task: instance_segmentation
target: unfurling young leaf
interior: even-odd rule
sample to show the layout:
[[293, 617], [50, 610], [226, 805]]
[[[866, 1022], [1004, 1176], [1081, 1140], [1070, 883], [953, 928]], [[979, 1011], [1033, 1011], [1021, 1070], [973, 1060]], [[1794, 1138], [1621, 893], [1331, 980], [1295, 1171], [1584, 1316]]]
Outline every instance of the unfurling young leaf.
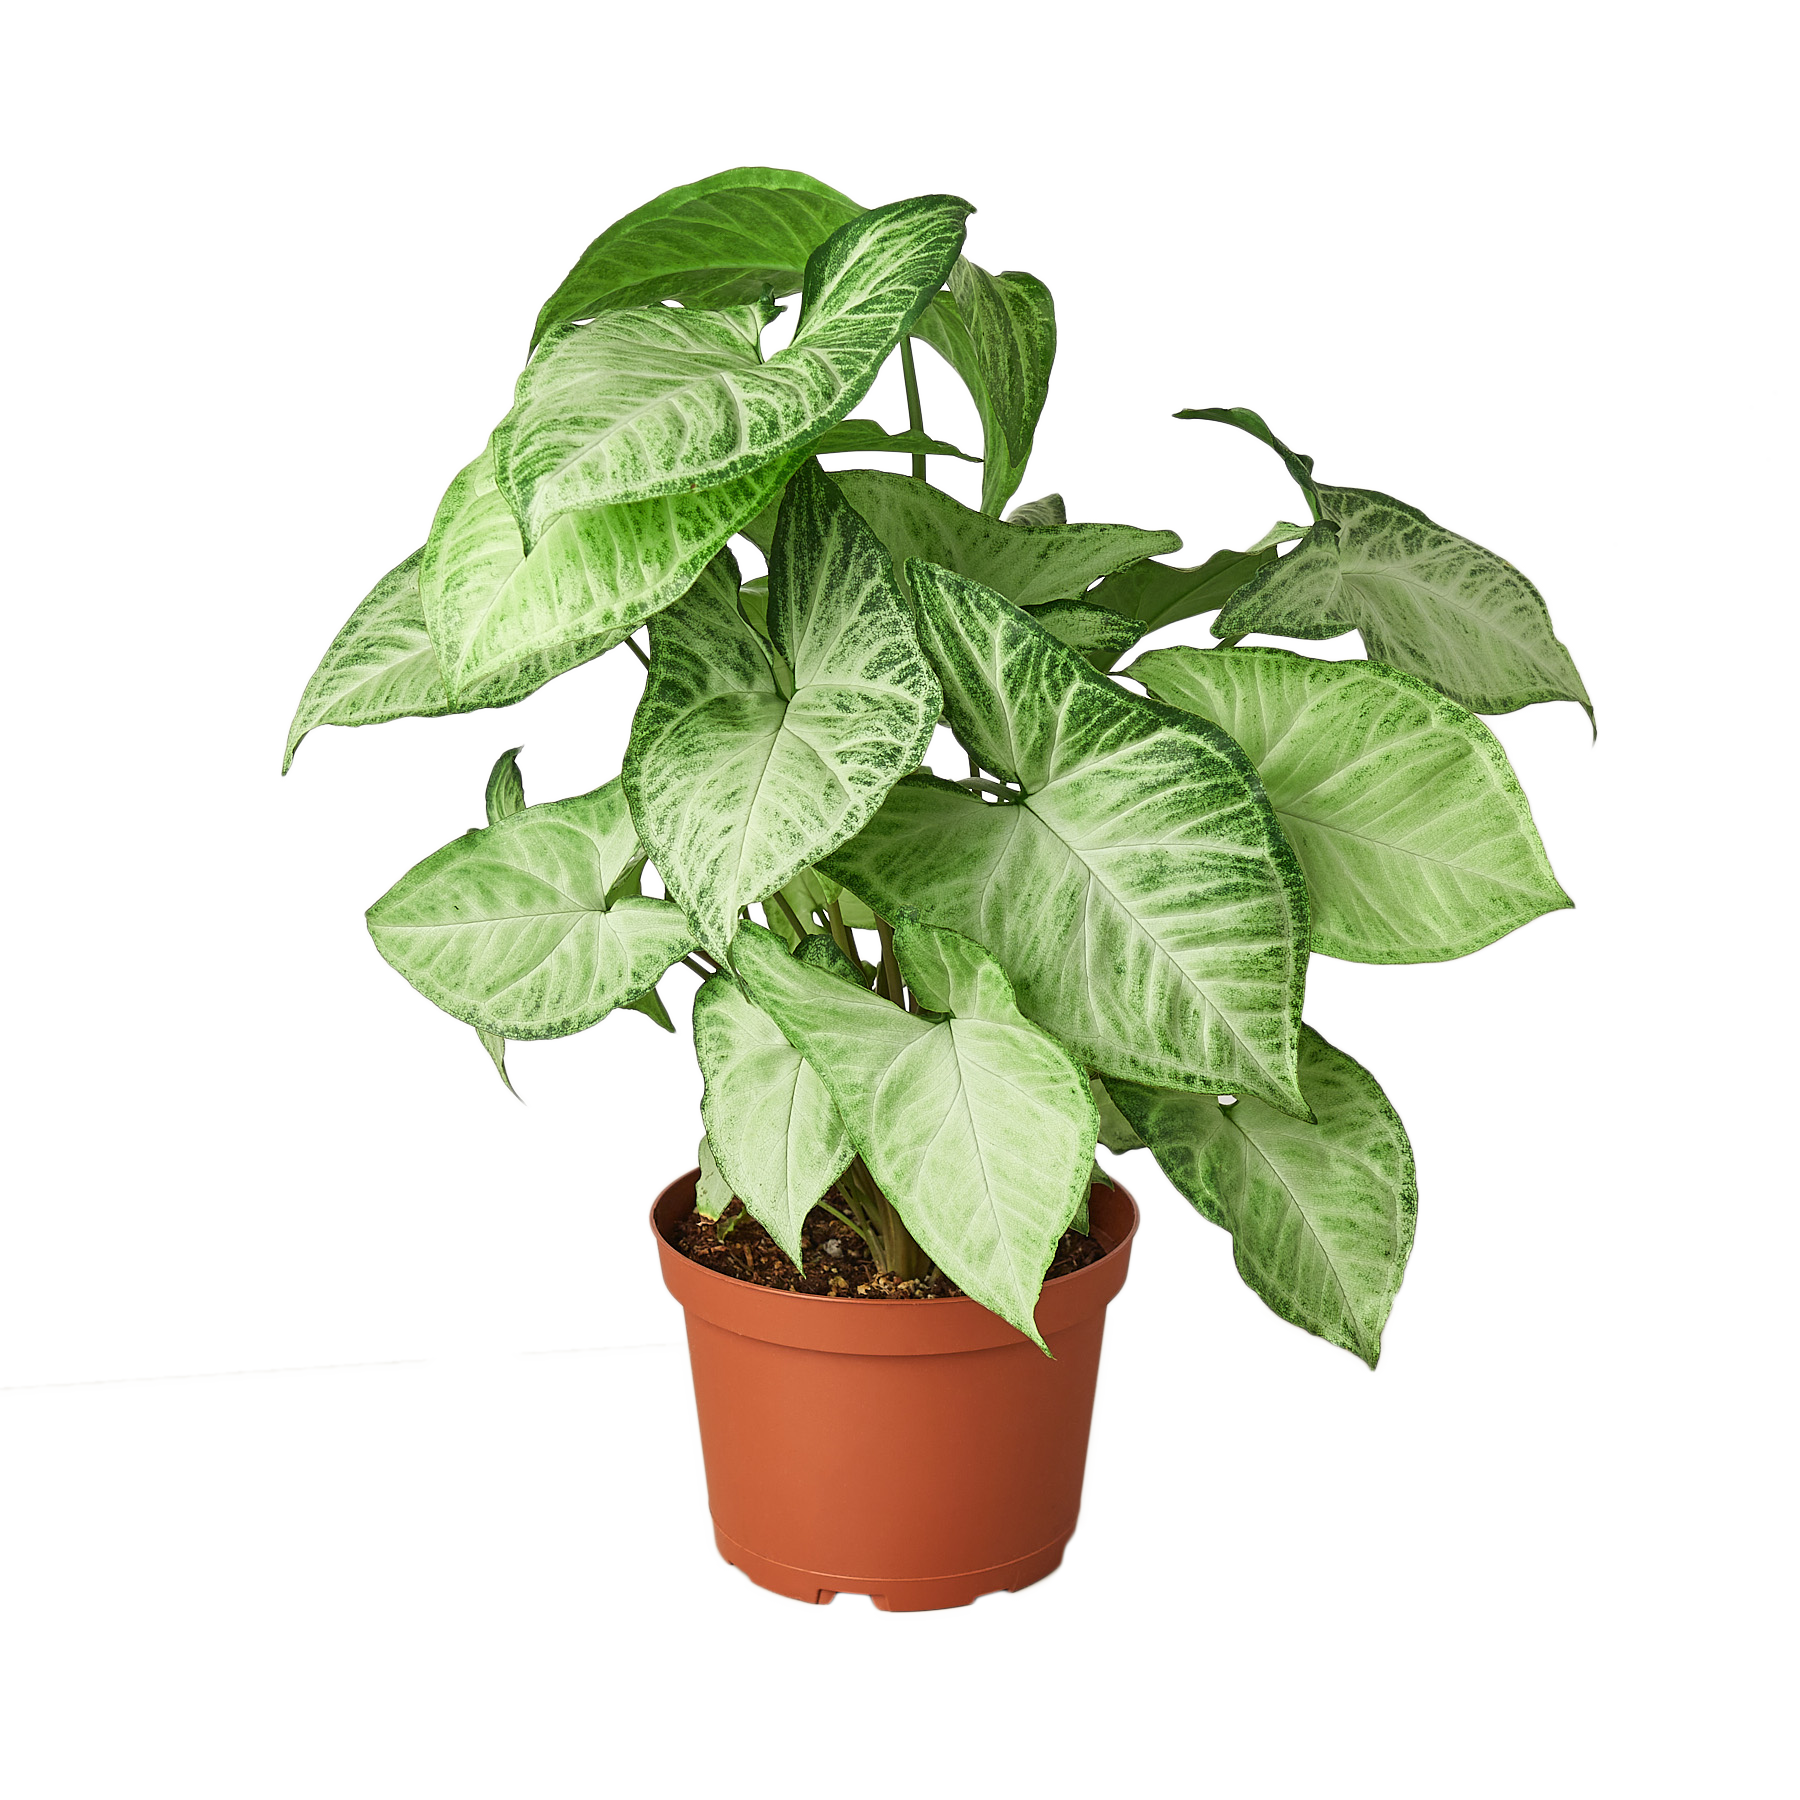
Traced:
[[902, 921], [895, 929], [895, 947], [907, 978], [935, 996], [968, 1006], [968, 1012], [934, 1025], [793, 958], [773, 935], [746, 923], [733, 944], [733, 964], [756, 1000], [824, 1082], [862, 1159], [919, 1244], [957, 1285], [1041, 1345], [1032, 1315], [1045, 1272], [1088, 1187], [1097, 1127], [1086, 1079], [1057, 1044], [1020, 1014], [997, 964], [972, 943]]
[[1467, 955], [1546, 912], [1572, 905], [1550, 869], [1523, 793], [1499, 743], [1478, 719], [1425, 683], [1375, 663], [1319, 661], [1274, 648], [1174, 648], [1151, 652], [1124, 672], [1158, 699], [1216, 723], [1244, 747], [1304, 871], [1311, 903], [1311, 948], [1329, 955], [1375, 963], [1434, 961]]
[[923, 641], [943, 686], [946, 717], [975, 762], [1023, 789], [1017, 803], [995, 805], [924, 773], [900, 782], [867, 828], [823, 863], [827, 873], [860, 891], [884, 917], [913, 916], [983, 943], [1013, 980], [1022, 1009], [1095, 1070], [1167, 1086], [1252, 1092], [1304, 1113], [1295, 1070], [1306, 957], [1306, 896], [1301, 872], [1242, 750], [1215, 727], [1117, 688], [998, 595], [949, 572], [916, 562], [908, 566]]
[[1068, 522], [1065, 502], [1059, 493], [1050, 493], [1035, 500], [1018, 505], [1005, 515], [1005, 522], [1032, 528], [1061, 526]]
[[1414, 1164], [1407, 1133], [1377, 1083], [1361, 1066], [1306, 1027], [1301, 1050], [1301, 1081], [1316, 1118], [1310, 1124], [1242, 1096], [1230, 1105], [1205, 1094], [1159, 1092], [1128, 1082], [1110, 1082], [1110, 1091], [1170, 1179], [1201, 1213], [1231, 1232], [1239, 1274], [1279, 1316], [1351, 1351], [1374, 1368], [1380, 1354], [1381, 1336], [1413, 1243], [1417, 1204]]
[[772, 551], [768, 635], [790, 678], [785, 682], [736, 606], [736, 563], [724, 552], [707, 580], [651, 624], [651, 664], [626, 758], [625, 778], [635, 819], [671, 895], [685, 908], [707, 953], [723, 963], [741, 906], [759, 901], [862, 828], [896, 778], [919, 766], [942, 701], [880, 543], [827, 478], [811, 463], [790, 482]]
[[525, 807], [523, 778], [516, 761], [523, 747], [519, 746], [503, 752], [492, 767], [485, 791], [485, 807], [488, 825], [495, 825]]

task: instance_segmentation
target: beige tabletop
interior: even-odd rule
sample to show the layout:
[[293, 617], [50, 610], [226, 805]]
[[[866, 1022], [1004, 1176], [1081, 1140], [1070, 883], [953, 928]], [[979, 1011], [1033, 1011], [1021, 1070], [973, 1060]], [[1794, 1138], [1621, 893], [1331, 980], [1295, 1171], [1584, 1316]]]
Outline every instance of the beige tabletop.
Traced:
[[798, 1618], [822, 1622], [1050, 1618], [1773, 1618], [1775, 1614], [1775, 1279], [1761, 1278], [1399, 1301], [1373, 1394], [1361, 1365], [1257, 1309], [1130, 1315], [1109, 1322], [1080, 1529], [1061, 1569], [1033, 1588], [936, 1615], [881, 1615], [862, 1597], [814, 1608], [762, 1593], [712, 1552], [685, 1350], [669, 1345], [0, 1390], [0, 1615], [9, 1618]]

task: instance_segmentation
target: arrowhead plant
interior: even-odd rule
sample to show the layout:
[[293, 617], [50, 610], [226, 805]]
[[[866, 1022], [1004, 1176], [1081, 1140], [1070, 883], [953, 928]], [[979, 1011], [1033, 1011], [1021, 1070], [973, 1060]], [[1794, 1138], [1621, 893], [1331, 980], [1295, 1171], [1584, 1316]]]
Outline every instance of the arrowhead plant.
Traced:
[[[1508, 562], [1382, 492], [1328, 484], [1248, 408], [1182, 409], [1176, 417], [1235, 425], [1282, 459], [1304, 520], [1185, 564], [1173, 530], [1070, 520], [1058, 494], [1015, 504], [1047, 398], [1057, 339], [1051, 293], [1031, 274], [986, 271], [963, 255], [970, 204], [937, 194], [867, 208], [804, 174], [750, 166], [671, 190], [601, 233], [539, 313], [511, 409], [447, 488], [420, 546], [380, 579], [331, 642], [299, 700], [282, 767], [310, 731], [511, 706], [568, 669], [624, 646], [646, 666], [623, 767], [587, 793], [530, 805], [517, 748], [495, 761], [481, 826], [423, 858], [368, 910], [375, 947], [419, 992], [474, 1031], [508, 1088], [507, 1042], [569, 1035], [627, 1011], [674, 1030], [659, 982], [696, 976], [691, 1025], [703, 1080], [700, 1209], [715, 1217], [734, 1199], [797, 1262], [807, 1215], [823, 1205], [896, 1277], [938, 1274], [1042, 1345], [1033, 1312], [1061, 1237], [1084, 1224], [1096, 1146], [1149, 1152], [1200, 1215], [1229, 1232], [1239, 1273], [1274, 1312], [1374, 1364], [1412, 1243], [1418, 1191], [1408, 1134], [1373, 1075], [1303, 1022], [1308, 955], [1386, 964], [1460, 958], [1568, 901], [1502, 747], [1477, 715], [1589, 695], [1536, 587]], [[979, 455], [926, 433], [913, 359], [922, 342], [966, 384], [980, 425]], [[893, 359], [908, 395], [905, 425], [852, 416]], [[981, 464], [978, 508], [931, 484], [930, 460]], [[1330, 639], [1358, 632], [1364, 657], [1329, 660], [1243, 638]], [[1210, 640], [1129, 653], [1147, 633], [1211, 615]], [[764, 333], [797, 294], [792, 340], [765, 356]], [[844, 463], [845, 458], [909, 458], [909, 470]]]

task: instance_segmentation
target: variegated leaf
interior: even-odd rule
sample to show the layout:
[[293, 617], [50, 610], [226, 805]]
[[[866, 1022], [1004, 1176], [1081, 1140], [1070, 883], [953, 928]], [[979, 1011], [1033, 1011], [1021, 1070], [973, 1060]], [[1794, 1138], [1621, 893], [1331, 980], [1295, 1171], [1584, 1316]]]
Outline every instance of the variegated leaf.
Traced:
[[651, 665], [632, 731], [624, 772], [633, 813], [671, 895], [685, 908], [709, 954], [723, 962], [741, 906], [764, 898], [862, 827], [896, 778], [919, 765], [940, 712], [940, 697], [880, 542], [812, 462], [790, 481], [772, 549], [768, 626], [772, 646], [791, 675], [791, 691], [736, 605], [736, 565], [725, 551], [710, 579], [651, 623]]
[[1322, 662], [1276, 648], [1196, 649], [1181, 647], [1151, 652], [1125, 671], [1159, 699], [1219, 724], [1249, 755], [1305, 874], [1311, 901], [1313, 950], [1352, 960], [1380, 963], [1437, 961], [1469, 954], [1548, 911], [1573, 905], [1550, 869], [1524, 794], [1500, 744], [1477, 718], [1418, 679], [1365, 661]]
[[1045, 1272], [1088, 1187], [1097, 1127], [1087, 1081], [1059, 1046], [1018, 1012], [1003, 974], [974, 946], [929, 947], [934, 933], [903, 922], [896, 927], [896, 950], [909, 980], [941, 978], [944, 995], [967, 1003], [969, 1014], [931, 1024], [868, 992], [804, 965], [758, 926], [742, 925], [733, 946], [733, 962], [755, 999], [822, 1078], [866, 1166], [926, 1253], [967, 1293], [1042, 1345], [1032, 1317]]
[[982, 461], [945, 442], [911, 430], [891, 435], [877, 421], [853, 418], [844, 420], [829, 429], [811, 445], [811, 452], [816, 455], [878, 452], [888, 454], [948, 456], [975, 463]]
[[532, 339], [532, 349], [555, 327], [605, 311], [675, 300], [692, 308], [754, 303], [765, 291], [780, 296], [799, 290], [808, 257], [829, 235], [864, 210], [846, 196], [802, 173], [763, 167], [741, 167], [666, 192], [612, 225], [591, 243], [540, 312]]
[[1081, 596], [1087, 603], [1104, 607], [1123, 617], [1140, 622], [1146, 632], [1222, 607], [1263, 567], [1275, 561], [1280, 544], [1304, 536], [1304, 528], [1281, 521], [1246, 552], [1221, 550], [1198, 566], [1182, 568], [1150, 560], [1132, 564], [1108, 576]]
[[496, 474], [530, 545], [563, 513], [709, 488], [786, 460], [844, 417], [867, 392], [886, 357], [943, 280], [962, 242], [968, 202], [932, 195], [862, 213], [819, 246], [807, 263], [801, 318], [790, 345], [764, 363], [757, 334], [769, 315], [758, 306], [711, 311], [653, 307], [603, 313], [590, 324], [565, 326], [543, 342], [520, 377], [513, 408], [492, 435]]
[[669, 966], [693, 948], [694, 940], [679, 907], [617, 889], [633, 887], [641, 852], [618, 779], [589, 794], [525, 809], [488, 828], [469, 832], [415, 866], [368, 910], [369, 930], [381, 955], [434, 1004], [481, 1030], [517, 1040], [558, 1037], [583, 1029], [616, 1007], [642, 996]]
[[1536, 587], [1504, 559], [1441, 527], [1410, 506], [1382, 494], [1349, 488], [1319, 487], [1327, 521], [1311, 530], [1297, 549], [1262, 571], [1230, 603], [1211, 627], [1216, 636], [1233, 638], [1257, 632], [1318, 640], [1357, 628], [1370, 658], [1422, 678], [1473, 711], [1495, 714], [1550, 700], [1574, 700], [1593, 716], [1589, 697], [1568, 651], [1554, 635], [1547, 608]]
[[976, 513], [934, 487], [896, 473], [845, 469], [832, 477], [888, 549], [897, 571], [912, 557], [964, 574], [1024, 607], [1080, 596], [1089, 583], [1126, 564], [1181, 547], [1177, 534], [1112, 524], [1089, 523], [1044, 527], [1007, 523]]
[[938, 295], [917, 321], [914, 334], [935, 349], [960, 376], [977, 408], [984, 435], [982, 512], [996, 518], [1021, 482], [1046, 397], [1056, 344], [1054, 306], [1048, 289], [1033, 276], [1014, 271], [995, 276], [960, 258], [950, 277], [950, 293]]
[[[809, 1212], [847, 1167], [854, 1150], [834, 1103], [819, 1076], [766, 1013], [743, 993], [730, 974], [718, 974], [705, 981], [695, 998], [693, 1019], [695, 1049], [705, 1083], [702, 1114], [712, 1151], [734, 1191], [797, 1267], [801, 1260], [801, 1229]], [[837, 953], [850, 980], [849, 964]]]
[[504, 683], [525, 694], [558, 674], [615, 647], [659, 610], [686, 591], [725, 542], [779, 493], [794, 465], [784, 463], [702, 491], [565, 514], [555, 520], [528, 556], [485, 453], [458, 477], [439, 509], [425, 563], [436, 575], [426, 588], [426, 616], [452, 690], [475, 704], [499, 704], [481, 697]]
[[1316, 1122], [1307, 1123], [1241, 1096], [1231, 1105], [1206, 1095], [1155, 1091], [1127, 1082], [1111, 1082], [1111, 1091], [1170, 1179], [1202, 1214], [1230, 1231], [1239, 1274], [1278, 1315], [1377, 1365], [1384, 1328], [1413, 1243], [1418, 1203], [1414, 1162], [1406, 1131], [1372, 1075], [1309, 1028], [1303, 1031], [1299, 1071]]
[[948, 721], [979, 764], [1023, 788], [1020, 800], [994, 804], [923, 773], [898, 784], [871, 825], [823, 865], [890, 919], [910, 914], [986, 945], [1014, 980], [1022, 1007], [1094, 1070], [1163, 1085], [1247, 1092], [1304, 1111], [1294, 1072], [1306, 959], [1306, 893], [1300, 870], [1243, 751], [1214, 726], [1123, 692], [997, 595], [952, 573], [917, 563], [909, 565], [923, 643], [940, 677]]
[[313, 728], [325, 724], [360, 726], [411, 716], [438, 717], [452, 710], [419, 601], [420, 549], [378, 581], [333, 640], [305, 688], [288, 733], [281, 773], [287, 774], [299, 744]]

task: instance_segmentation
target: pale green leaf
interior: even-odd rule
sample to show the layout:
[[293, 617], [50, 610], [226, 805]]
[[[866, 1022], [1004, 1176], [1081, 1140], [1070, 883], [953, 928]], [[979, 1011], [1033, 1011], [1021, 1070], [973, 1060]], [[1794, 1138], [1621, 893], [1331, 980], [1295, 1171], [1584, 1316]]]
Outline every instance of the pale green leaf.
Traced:
[[[754, 998], [823, 1080], [864, 1162], [921, 1247], [961, 1289], [1042, 1345], [1032, 1317], [1045, 1271], [1087, 1188], [1096, 1137], [1094, 1110], [1085, 1079], [1060, 1048], [1001, 998], [1007, 984], [998, 971], [958, 983], [982, 1008], [981, 1016], [928, 1023], [876, 996], [802, 964], [759, 927], [743, 926], [733, 946], [733, 960]], [[925, 927], [896, 927], [896, 949], [910, 980], [924, 951]]]
[[286, 775], [299, 744], [312, 729], [323, 724], [358, 726], [413, 716], [440, 716], [452, 710], [420, 606], [418, 572], [423, 552], [416, 551], [380, 580], [337, 634], [305, 688], [289, 730], [281, 771]]
[[1120, 690], [998, 596], [951, 573], [910, 564], [922, 640], [940, 676], [950, 725], [981, 766], [1023, 787], [1018, 802], [993, 804], [924, 773], [900, 782], [870, 826], [824, 863], [889, 919], [909, 914], [985, 944], [1011, 976], [1023, 1008], [1094, 1070], [1163, 1085], [1251, 1092], [1303, 1110], [1294, 1072], [1306, 959], [1306, 895], [1301, 873], [1242, 750], [1214, 726]]
[[1436, 961], [1469, 954], [1546, 912], [1572, 905], [1550, 869], [1523, 792], [1500, 744], [1478, 719], [1426, 683], [1374, 663], [1319, 661], [1274, 648], [1200, 650], [1182, 647], [1151, 652], [1125, 671], [1162, 701], [1215, 722], [1241, 745], [1254, 764], [1308, 882], [1313, 950], [1352, 960], [1381, 963]]
[[796, 951], [799, 961], [865, 989], [870, 985], [867, 975], [838, 945], [828, 933], [815, 933], [809, 935]]
[[512, 1082], [506, 1066], [506, 1039], [501, 1035], [477, 1028], [477, 1036], [489, 1055], [503, 1083], [516, 1100], [520, 1098]]
[[680, 909], [665, 900], [628, 896], [609, 900], [609, 893], [642, 854], [618, 779], [589, 794], [526, 809], [489, 828], [469, 832], [415, 866], [368, 910], [368, 925], [379, 952], [416, 988], [444, 1010], [478, 1028], [512, 1039], [551, 1038], [578, 1031], [650, 989], [664, 970], [694, 947], [694, 940]]
[[927, 196], [862, 213], [822, 243], [807, 262], [801, 316], [791, 344], [764, 363], [759, 354], [760, 309], [690, 310], [660, 306], [602, 313], [592, 323], [564, 326], [543, 341], [519, 379], [514, 406], [492, 435], [496, 474], [531, 545], [560, 513], [712, 487], [786, 460], [846, 415], [867, 392], [886, 357], [943, 281], [962, 241], [969, 203], [949, 196]]
[[[725, 542], [779, 493], [793, 466], [785, 463], [703, 491], [563, 514], [525, 557], [516, 525], [495, 486], [483, 452], [446, 495], [432, 534], [445, 543], [445, 567], [483, 569], [492, 582], [457, 582], [447, 573], [426, 613], [451, 689], [476, 704], [499, 683], [518, 686], [518, 698], [552, 677], [615, 647], [660, 609], [685, 593]], [[512, 564], [498, 551], [459, 555], [464, 519], [471, 545], [511, 543]]]
[[1155, 1091], [1126, 1082], [1113, 1082], [1112, 1092], [1170, 1179], [1201, 1213], [1231, 1232], [1239, 1274], [1279, 1316], [1353, 1352], [1374, 1368], [1380, 1355], [1381, 1337], [1413, 1243], [1418, 1203], [1414, 1161], [1405, 1129], [1372, 1075], [1308, 1027], [1302, 1034], [1300, 1078], [1316, 1122], [1290, 1117], [1243, 1096], [1230, 1106], [1206, 1095]]
[[798, 291], [808, 257], [827, 237], [864, 210], [844, 195], [802, 173], [763, 167], [742, 167], [667, 191], [611, 226], [588, 247], [540, 312], [531, 347], [557, 326], [604, 311], [675, 299], [692, 308], [754, 303], [766, 290], [778, 296]]
[[1059, 526], [1068, 523], [1064, 499], [1059, 493], [1050, 493], [1035, 500], [1019, 504], [1006, 514], [1006, 522], [1033, 528]]
[[[695, 997], [693, 1020], [695, 1049], [705, 1083], [702, 1112], [709, 1143], [731, 1187], [797, 1267], [801, 1261], [801, 1229], [809, 1212], [847, 1167], [853, 1153], [850, 1140], [824, 1083], [772, 1019], [741, 991], [733, 977], [723, 973], [706, 980]], [[848, 961], [831, 945], [847, 973]]]
[[1082, 596], [1086, 603], [1107, 608], [1125, 618], [1140, 622], [1146, 632], [1222, 607], [1259, 569], [1276, 560], [1279, 544], [1304, 536], [1304, 528], [1280, 521], [1264, 538], [1244, 552], [1222, 550], [1195, 567], [1183, 568], [1149, 560], [1133, 564], [1106, 577]]
[[493, 825], [523, 809], [526, 803], [522, 775], [516, 762], [523, 746], [504, 751], [493, 765], [485, 790], [485, 807], [488, 825]]
[[1180, 538], [1174, 533], [1099, 523], [1039, 527], [1006, 523], [975, 512], [928, 484], [895, 473], [845, 469], [832, 478], [886, 546], [898, 571], [913, 557], [963, 574], [1024, 607], [1077, 596], [1099, 577], [1145, 557], [1180, 548]]
[[911, 430], [891, 435], [876, 421], [864, 419], [846, 419], [829, 429], [810, 446], [814, 455], [875, 452], [891, 454], [947, 456], [974, 463], [982, 459], [967, 454], [951, 444]]
[[698, 1173], [695, 1191], [694, 1208], [702, 1217], [716, 1221], [729, 1206], [734, 1195], [731, 1183], [719, 1167], [709, 1136], [703, 1136], [697, 1150]]
[[814, 914], [822, 918], [831, 903], [836, 901], [843, 923], [851, 929], [875, 929], [877, 925], [875, 914], [865, 903], [815, 867], [803, 870], [781, 890], [803, 920]]
[[938, 295], [918, 320], [913, 332], [942, 356], [961, 377], [976, 406], [984, 435], [982, 512], [996, 518], [1021, 481], [1045, 401], [1056, 344], [1055, 310], [1047, 287], [1031, 275], [1010, 271], [996, 277], [961, 258], [951, 273], [950, 292]]
[[1099, 1141], [1115, 1153], [1124, 1153], [1143, 1147], [1143, 1140], [1115, 1104], [1100, 1077], [1093, 1076], [1090, 1083], [1099, 1118]]
[[785, 697], [762, 645], [735, 606], [735, 565], [726, 551], [734, 598], [729, 602], [703, 584], [651, 623], [651, 668], [632, 729], [624, 772], [634, 816], [672, 897], [685, 908], [708, 954], [723, 962], [741, 906], [763, 899], [863, 826], [895, 779], [919, 765], [939, 715], [940, 697], [879, 540], [811, 462], [789, 483], [773, 548], [768, 622], [771, 641], [792, 674], [793, 692]]
[[1418, 676], [1475, 712], [1506, 713], [1542, 701], [1574, 700], [1592, 716], [1592, 704], [1568, 651], [1555, 636], [1546, 605], [1535, 586], [1512, 565], [1399, 501], [1371, 491], [1321, 486], [1326, 521], [1309, 531], [1296, 549], [1264, 569], [1238, 593], [1211, 626], [1215, 636], [1237, 638], [1254, 632], [1320, 640], [1357, 628], [1370, 659]]

